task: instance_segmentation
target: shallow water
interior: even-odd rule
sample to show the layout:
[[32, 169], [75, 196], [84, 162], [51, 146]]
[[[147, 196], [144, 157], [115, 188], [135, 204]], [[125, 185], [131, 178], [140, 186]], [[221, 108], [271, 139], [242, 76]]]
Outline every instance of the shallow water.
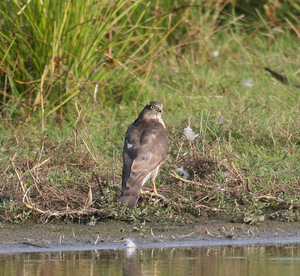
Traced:
[[44, 276], [53, 275], [145, 275], [228, 275], [232, 276], [239, 275], [300, 275], [300, 244], [275, 244], [269, 245], [227, 246], [199, 247], [184, 247], [154, 248], [150, 249], [142, 248], [108, 249], [82, 251], [23, 253], [0, 254], [0, 275], [10, 276], [11, 275], [42, 275]]

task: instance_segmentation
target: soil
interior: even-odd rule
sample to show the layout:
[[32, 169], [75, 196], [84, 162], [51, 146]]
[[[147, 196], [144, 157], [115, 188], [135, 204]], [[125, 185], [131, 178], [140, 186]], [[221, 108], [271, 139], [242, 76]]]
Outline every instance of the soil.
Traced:
[[87, 249], [97, 245], [97, 249], [106, 248], [109, 243], [111, 248], [120, 248], [120, 244], [124, 244], [124, 239], [130, 238], [139, 243], [167, 242], [169, 244], [188, 241], [197, 241], [200, 246], [208, 242], [223, 245], [237, 244], [237, 242], [252, 243], [262, 241], [281, 240], [283, 241], [288, 239], [292, 242], [300, 242], [300, 226], [299, 222], [264, 221], [263, 223], [252, 225], [241, 223], [232, 223], [225, 219], [200, 218], [198, 222], [194, 223], [148, 223], [138, 228], [132, 223], [110, 220], [103, 222], [98, 222], [94, 225], [72, 224], [61, 223], [51, 224], [38, 224], [30, 223], [17, 225], [15, 224], [2, 224], [0, 227], [0, 253], [39, 251], [48, 251], [71, 250]]

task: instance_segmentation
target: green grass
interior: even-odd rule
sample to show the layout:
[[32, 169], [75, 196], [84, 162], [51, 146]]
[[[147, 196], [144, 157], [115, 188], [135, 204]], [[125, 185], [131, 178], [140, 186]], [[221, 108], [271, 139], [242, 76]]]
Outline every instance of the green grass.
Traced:
[[[280, 20], [274, 23], [262, 7], [247, 10], [243, 19], [239, 4], [222, 7], [223, 2], [204, 4], [208, 7], [183, 7], [178, 11], [166, 0], [149, 6], [142, 1], [135, 2], [116, 1], [119, 10], [109, 9], [109, 1], [97, 10], [93, 1], [75, 8], [85, 16], [83, 25], [73, 9], [62, 8], [57, 16], [52, 2], [42, 1], [50, 7], [46, 12], [58, 20], [56, 24], [44, 17], [37, 23], [30, 5], [19, 18], [16, 14], [20, 7], [1, 9], [3, 13], [14, 14], [16, 20], [12, 21], [5, 17], [0, 22], [1, 39], [6, 42], [0, 47], [1, 61], [1, 91], [0, 184], [1, 194], [9, 196], [12, 201], [3, 200], [1, 204], [1, 220], [19, 222], [32, 218], [46, 222], [55, 218], [88, 219], [92, 215], [98, 219], [112, 218], [135, 221], [138, 225], [145, 220], [192, 220], [200, 216], [225, 216], [254, 224], [262, 214], [267, 218], [290, 221], [299, 220], [299, 89], [295, 84], [299, 78], [299, 36], [295, 27], [299, 20], [293, 15], [300, 9], [289, 0], [274, 9], [272, 14]], [[116, 201], [120, 193], [123, 139], [126, 129], [149, 100], [159, 100], [165, 104], [164, 119], [171, 137], [169, 155], [159, 177], [158, 189], [165, 198], [154, 204], [150, 196], [143, 196], [136, 211], [132, 212], [118, 206]], [[192, 182], [186, 182], [174, 176], [173, 170], [182, 166], [190, 172]], [[290, 83], [283, 84], [264, 71], [265, 66], [286, 75]], [[191, 142], [183, 136], [183, 128], [188, 126], [201, 135]], [[116, 24], [106, 24], [107, 20], [88, 21], [103, 15]], [[51, 66], [57, 56], [61, 57], [59, 68]], [[93, 205], [87, 205], [90, 187], [93, 195]], [[243, 82], [250, 79], [252, 87], [243, 86]], [[71, 25], [79, 34], [75, 41]], [[110, 51], [114, 58], [109, 60], [106, 54]], [[25, 40], [32, 35], [34, 40]], [[218, 57], [212, 54], [218, 50]], [[113, 32], [113, 39], [108, 35]]]

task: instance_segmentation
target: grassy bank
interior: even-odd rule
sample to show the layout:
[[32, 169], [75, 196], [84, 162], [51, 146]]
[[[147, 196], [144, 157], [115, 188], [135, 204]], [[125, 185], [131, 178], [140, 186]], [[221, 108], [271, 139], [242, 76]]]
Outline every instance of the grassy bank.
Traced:
[[[299, 86], [299, 32], [296, 27], [299, 8], [288, 1], [278, 7], [267, 1], [267, 6], [246, 9], [223, 2], [207, 3], [200, 7], [193, 3], [174, 6], [164, 1], [149, 5], [141, 1], [132, 6], [126, 1], [119, 1], [111, 10], [108, 3], [96, 9], [91, 6], [73, 7], [81, 14], [88, 16], [84, 9], [92, 8], [92, 17], [74, 16], [71, 1], [70, 6], [63, 8], [57, 22], [61, 27], [52, 32], [46, 32], [47, 16], [38, 28], [33, 19], [26, 23], [31, 11], [29, 6], [17, 17], [22, 7], [15, 7], [14, 17], [24, 20], [17, 26], [18, 20], [9, 21], [8, 17], [1, 21], [1, 36], [4, 43], [1, 50], [1, 124], [0, 157], [1, 220], [19, 222], [31, 219], [47, 222], [63, 219], [91, 222], [108, 218], [135, 221], [138, 228], [149, 220], [190, 221], [200, 216], [224, 216], [232, 220], [254, 223], [267, 219], [299, 221]], [[143, 195], [135, 212], [120, 208], [116, 202], [121, 190], [121, 162], [123, 138], [127, 127], [149, 100], [159, 100], [165, 105], [164, 119], [171, 138], [170, 152], [157, 183], [161, 196]], [[183, 129], [189, 125], [199, 136], [190, 142], [183, 134]], [[39, 54], [32, 56], [37, 50], [28, 42], [29, 30], [35, 44], [42, 41]], [[182, 167], [191, 175], [187, 180], [183, 179], [176, 169]], [[274, 77], [266, 72], [266, 67], [285, 76]], [[81, 34], [75, 41], [72, 26]], [[50, 6], [44, 13], [56, 12], [55, 8]], [[7, 6], [7, 13], [10, 17], [14, 9]], [[15, 23], [13, 27], [4, 30], [4, 26]], [[93, 19], [101, 17], [99, 24]], [[93, 20], [93, 28], [87, 23]]]

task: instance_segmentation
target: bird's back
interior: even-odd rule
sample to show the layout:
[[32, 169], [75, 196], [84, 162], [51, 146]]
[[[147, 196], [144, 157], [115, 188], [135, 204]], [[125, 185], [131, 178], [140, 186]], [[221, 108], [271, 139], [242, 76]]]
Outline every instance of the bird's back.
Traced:
[[122, 193], [120, 198], [120, 202], [128, 205], [129, 208], [134, 208], [140, 194], [141, 187], [150, 176], [150, 175], [154, 170], [159, 168], [160, 164], [165, 160], [168, 151], [169, 139], [163, 120], [161, 118], [161, 113], [155, 116], [150, 111], [148, 112], [149, 116], [143, 115], [144, 109], [134, 123], [129, 126], [126, 133], [123, 150], [123, 161], [122, 184]]

